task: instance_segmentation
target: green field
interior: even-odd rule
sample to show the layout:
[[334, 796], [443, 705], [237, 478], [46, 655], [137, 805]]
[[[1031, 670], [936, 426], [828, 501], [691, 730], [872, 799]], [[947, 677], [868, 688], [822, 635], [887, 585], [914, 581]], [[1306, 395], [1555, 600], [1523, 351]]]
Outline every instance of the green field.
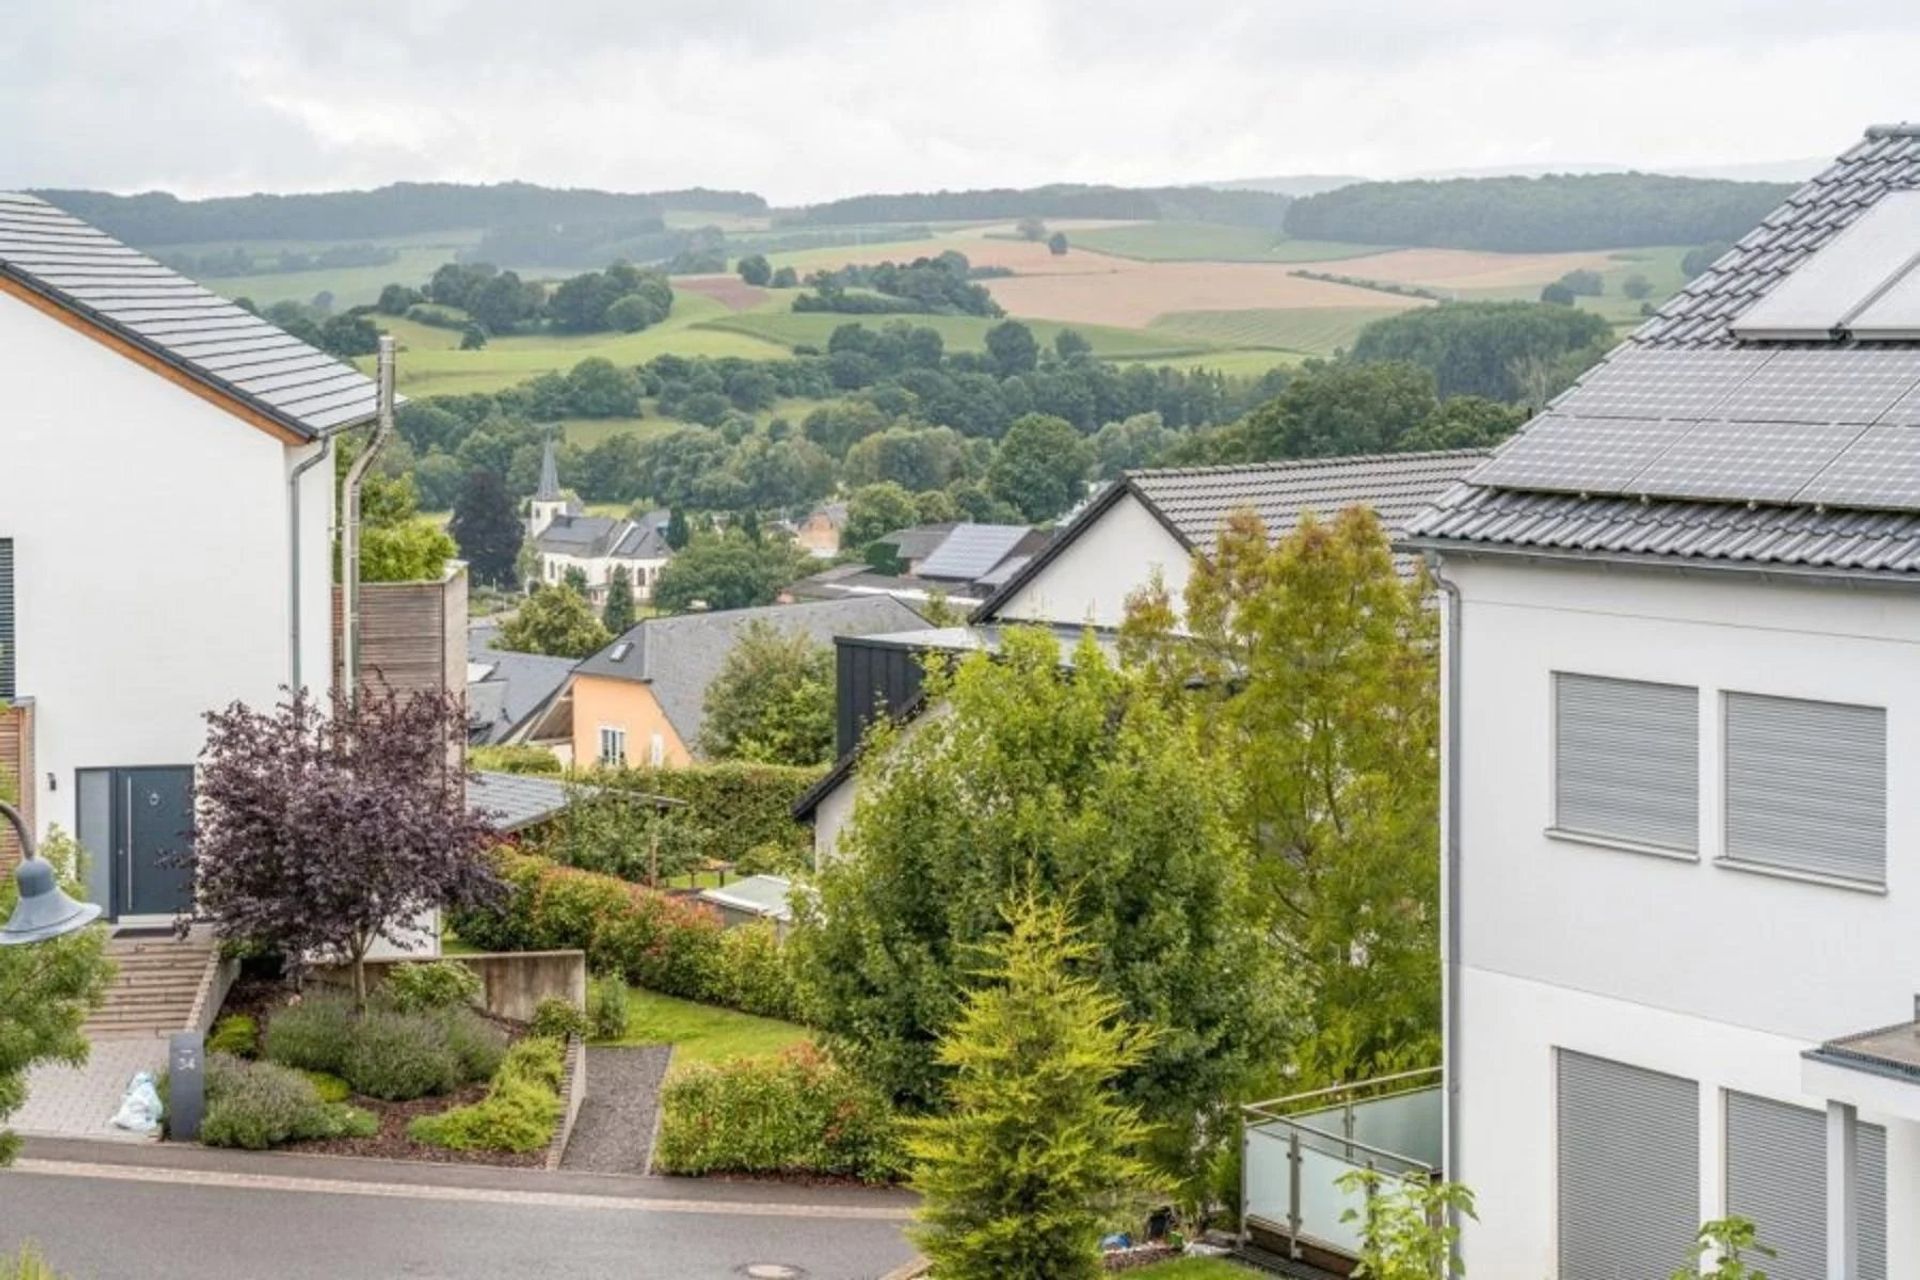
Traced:
[[[722, 316], [702, 323], [699, 328], [747, 335], [787, 347], [805, 343], [824, 351], [834, 330], [847, 323], [862, 322], [872, 327], [898, 320], [939, 331], [949, 351], [983, 351], [986, 332], [1001, 321], [973, 316], [900, 315], [860, 316], [821, 312], [796, 313], [782, 310], [757, 309]], [[1049, 345], [1060, 330], [1073, 329], [1088, 339], [1097, 355], [1116, 359], [1199, 354], [1216, 345], [1208, 341], [1116, 327], [1071, 324], [1021, 318], [1040, 343]]]
[[612, 1043], [626, 1045], [673, 1044], [675, 1064], [720, 1062], [746, 1057], [769, 1055], [809, 1041], [812, 1034], [804, 1027], [773, 1019], [756, 1017], [727, 1009], [666, 996], [630, 987], [630, 1022], [627, 1034]]
[[1339, 242], [1289, 239], [1282, 234], [1252, 227], [1200, 222], [1162, 221], [1071, 231], [1067, 235], [1074, 246], [1122, 257], [1150, 261], [1214, 261], [1303, 262], [1332, 261], [1382, 252], [1383, 247]]
[[1174, 312], [1156, 318], [1151, 327], [1155, 331], [1232, 348], [1264, 348], [1327, 357], [1348, 346], [1365, 325], [1410, 309], [1403, 307], [1307, 308]]
[[[1680, 262], [1691, 246], [1655, 246], [1615, 250], [1608, 253], [1607, 263], [1601, 270], [1603, 293], [1597, 297], [1582, 296], [1576, 300], [1579, 307], [1597, 312], [1619, 328], [1631, 328], [1640, 324], [1642, 300], [1629, 299], [1622, 290], [1625, 281], [1634, 274], [1645, 275], [1652, 289], [1645, 301], [1656, 307], [1681, 289], [1686, 281]], [[1463, 300], [1537, 300], [1540, 286], [1519, 286], [1499, 289], [1457, 291]]]

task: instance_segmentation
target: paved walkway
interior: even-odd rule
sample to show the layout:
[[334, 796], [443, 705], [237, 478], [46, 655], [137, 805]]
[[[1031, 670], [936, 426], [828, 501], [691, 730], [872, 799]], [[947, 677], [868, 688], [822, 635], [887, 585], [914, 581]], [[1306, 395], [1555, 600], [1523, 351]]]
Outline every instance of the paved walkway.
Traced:
[[55, 1064], [37, 1067], [29, 1074], [27, 1103], [9, 1119], [8, 1127], [24, 1135], [150, 1142], [155, 1139], [116, 1128], [111, 1123], [132, 1077], [139, 1071], [151, 1071], [157, 1076], [167, 1067], [167, 1041], [156, 1036], [94, 1041], [87, 1064], [79, 1068]]
[[660, 1088], [672, 1054], [671, 1046], [587, 1048], [587, 1091], [561, 1163], [561, 1169], [605, 1173], [638, 1175], [647, 1173], [656, 1124]]

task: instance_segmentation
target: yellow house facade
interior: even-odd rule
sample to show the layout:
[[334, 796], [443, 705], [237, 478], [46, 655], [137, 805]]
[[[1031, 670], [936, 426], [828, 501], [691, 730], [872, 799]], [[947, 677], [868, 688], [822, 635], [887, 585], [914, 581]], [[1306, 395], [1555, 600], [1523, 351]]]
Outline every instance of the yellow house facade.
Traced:
[[580, 767], [677, 767], [692, 763], [693, 755], [666, 715], [650, 685], [626, 679], [576, 673], [573, 688], [573, 759]]

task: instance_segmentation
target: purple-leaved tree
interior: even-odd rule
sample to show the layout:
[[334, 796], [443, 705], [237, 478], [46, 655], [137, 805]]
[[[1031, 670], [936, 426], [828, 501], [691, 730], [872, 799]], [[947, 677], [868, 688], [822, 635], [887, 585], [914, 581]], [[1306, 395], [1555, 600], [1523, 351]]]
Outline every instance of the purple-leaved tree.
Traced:
[[317, 957], [334, 956], [352, 962], [356, 1000], [365, 999], [364, 959], [381, 938], [405, 950], [409, 928], [420, 914], [433, 908], [482, 904], [502, 889], [485, 854], [494, 837], [489, 822], [467, 810], [463, 769], [452, 764], [466, 731], [465, 707], [451, 694], [370, 689], [355, 704], [337, 695], [328, 705], [303, 692], [265, 713], [238, 703], [207, 716], [210, 728], [197, 785], [199, 827], [192, 855], [198, 909], [213, 919], [216, 936], [277, 949], [294, 975]]

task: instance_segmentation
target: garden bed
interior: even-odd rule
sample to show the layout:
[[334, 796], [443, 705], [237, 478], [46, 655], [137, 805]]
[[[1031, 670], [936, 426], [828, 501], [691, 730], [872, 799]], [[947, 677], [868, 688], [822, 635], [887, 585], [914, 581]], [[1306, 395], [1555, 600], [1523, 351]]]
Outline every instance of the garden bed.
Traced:
[[510, 1167], [544, 1168], [546, 1150], [523, 1153], [509, 1152], [463, 1151], [415, 1141], [407, 1135], [407, 1125], [416, 1117], [435, 1114], [480, 1101], [487, 1092], [486, 1084], [472, 1084], [448, 1094], [400, 1102], [389, 1102], [351, 1094], [348, 1102], [375, 1115], [381, 1127], [373, 1137], [309, 1139], [287, 1143], [274, 1149], [288, 1152]]

